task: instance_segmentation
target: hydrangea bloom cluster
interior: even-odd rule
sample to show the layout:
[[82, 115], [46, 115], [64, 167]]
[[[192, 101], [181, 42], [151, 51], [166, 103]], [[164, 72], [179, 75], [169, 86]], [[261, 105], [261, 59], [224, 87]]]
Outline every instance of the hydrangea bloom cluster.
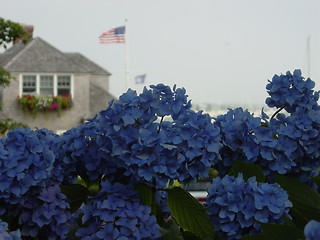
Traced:
[[320, 239], [320, 222], [314, 220], [310, 220], [306, 225], [304, 229], [304, 234], [306, 238], [306, 240], [316, 240]]
[[133, 181], [144, 181], [149, 182], [155, 177], [157, 177], [157, 184], [164, 186], [169, 180], [176, 179], [182, 182], [188, 181], [193, 178], [207, 176], [207, 169], [220, 159], [219, 153], [220, 143], [219, 129], [213, 125], [212, 121], [209, 115], [199, 112], [197, 113], [190, 109], [191, 105], [187, 100], [185, 89], [173, 88], [173, 91], [167, 86], [160, 84], [148, 90], [145, 88], [143, 92], [139, 95], [134, 91], [130, 90], [121, 96], [118, 101], [111, 102], [109, 108], [99, 113], [90, 123], [98, 125], [99, 135], [96, 139], [101, 151], [110, 156], [117, 168], [124, 170], [124, 175], [131, 177]]
[[98, 195], [92, 198], [89, 204], [82, 207], [83, 214], [82, 221], [85, 226], [77, 230], [76, 235], [80, 240], [84, 240], [89, 239], [93, 240], [104, 239], [106, 240], [113, 239], [143, 240], [156, 239], [161, 236], [159, 227], [154, 216], [150, 216], [151, 210], [149, 206], [142, 205], [135, 191], [129, 186], [123, 185], [119, 183], [112, 184], [106, 180], [101, 186], [101, 190]]
[[272, 133], [276, 138], [277, 144], [272, 152], [274, 158], [269, 160], [270, 170], [282, 174], [288, 174], [294, 176], [299, 176], [303, 179], [317, 174], [317, 169], [320, 165], [320, 149], [316, 146], [320, 143], [320, 138], [319, 134], [320, 130], [320, 108], [317, 102], [319, 98], [319, 92], [313, 90], [315, 83], [310, 79], [305, 80], [301, 75], [301, 70], [295, 70], [292, 75], [289, 71], [284, 75], [279, 76], [275, 75], [271, 82], [267, 85], [267, 89], [270, 96], [266, 101], [269, 107], [275, 107], [286, 110], [287, 114], [279, 114], [268, 122], [269, 128]]
[[68, 223], [71, 218], [71, 213], [69, 210], [69, 203], [68, 203], [65, 195], [60, 192], [60, 187], [57, 185], [53, 185], [42, 189], [41, 193], [37, 196], [33, 198], [28, 198], [23, 207], [23, 211], [19, 216], [19, 224], [21, 227], [21, 234], [24, 236], [38, 237], [40, 238], [52, 240], [59, 239], [66, 239], [68, 234], [70, 230]]
[[220, 128], [222, 145], [221, 154], [223, 161], [219, 161], [215, 167], [219, 171], [221, 175], [225, 175], [236, 159], [250, 162], [255, 163], [259, 156], [259, 146], [255, 135], [254, 134], [255, 130], [260, 127], [261, 121], [260, 117], [254, 117], [248, 110], [244, 110], [240, 107], [235, 109], [230, 109], [226, 114], [217, 116], [216, 120], [214, 124]]
[[[95, 180], [99, 179], [103, 175], [107, 175], [110, 180], [112, 175], [114, 173], [119, 176], [119, 168], [118, 170], [109, 150], [102, 151], [97, 142], [101, 136], [96, 133], [98, 132], [96, 124], [88, 123], [84, 124], [66, 131], [61, 137], [59, 148], [59, 158], [65, 183], [73, 183], [78, 175], [86, 179]], [[107, 142], [103, 143], [107, 145]]]
[[317, 146], [320, 141], [320, 108], [317, 102], [319, 93], [313, 91], [314, 83], [311, 79], [305, 80], [301, 75], [300, 71], [296, 70], [292, 75], [289, 71], [286, 75], [275, 75], [267, 86], [268, 92], [270, 96], [267, 100], [268, 107], [277, 107], [280, 111], [283, 107], [287, 114], [279, 113], [270, 119], [263, 111], [261, 117], [256, 117], [241, 108], [231, 109], [225, 114], [217, 117], [215, 124], [220, 128], [221, 132], [223, 148], [220, 150], [223, 160], [216, 165], [222, 176], [226, 173], [235, 160], [242, 160], [258, 164], [263, 168], [266, 175], [283, 174], [295, 177], [304, 182], [310, 181], [310, 177], [314, 176], [318, 174], [317, 170], [320, 165], [320, 150]]
[[314, 81], [309, 78], [305, 80], [302, 76], [300, 70], [296, 70], [292, 73], [288, 72], [284, 75], [275, 75], [266, 87], [267, 91], [270, 96], [266, 100], [266, 104], [270, 107], [283, 108], [289, 113], [295, 112], [297, 107], [300, 106], [304, 107], [311, 111], [314, 107], [318, 105], [317, 101], [319, 98], [319, 92], [315, 92], [313, 89], [315, 85]]
[[57, 136], [50, 131], [43, 129], [34, 131], [27, 128], [20, 128], [20, 127], [8, 132], [7, 137], [0, 139], [0, 146], [1, 151], [0, 156], [0, 195], [1, 201], [11, 204], [16, 204], [18, 203], [22, 205], [24, 200], [23, 196], [33, 187], [45, 186], [52, 176], [52, 172], [56, 158], [56, 154], [58, 142]]
[[21, 240], [21, 235], [19, 230], [15, 231], [8, 232], [8, 225], [7, 223], [2, 221], [1, 219], [0, 221], [0, 239], [7, 240]]
[[270, 170], [281, 174], [300, 175], [313, 176], [317, 173], [317, 169], [320, 165], [320, 150], [317, 146], [320, 141], [319, 133], [320, 131], [320, 122], [313, 121], [314, 116], [310, 111], [308, 115], [306, 112], [300, 112], [300, 106], [297, 112], [289, 116], [285, 116], [284, 114], [278, 114], [277, 119], [271, 120], [270, 125], [271, 130], [276, 138], [276, 145], [272, 151], [274, 157], [269, 159], [269, 166]]
[[221, 239], [239, 239], [242, 235], [247, 234], [257, 233], [261, 230], [258, 222], [271, 223], [281, 223], [281, 218], [284, 216], [288, 216], [289, 209], [292, 205], [288, 198], [287, 192], [280, 188], [278, 184], [259, 183], [253, 178], [248, 179], [248, 181], [244, 181], [242, 175], [235, 177], [226, 175], [226, 176], [222, 178], [218, 177], [214, 179], [208, 190], [208, 194], [206, 202], [208, 207], [207, 212], [215, 227], [215, 231], [221, 236]]

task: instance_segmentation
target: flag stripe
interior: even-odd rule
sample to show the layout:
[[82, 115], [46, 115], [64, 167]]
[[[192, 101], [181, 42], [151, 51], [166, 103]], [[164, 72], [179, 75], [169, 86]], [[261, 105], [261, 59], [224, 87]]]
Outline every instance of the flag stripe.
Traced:
[[99, 38], [99, 42], [103, 44], [116, 43], [125, 43], [125, 28], [123, 25], [122, 27], [114, 28], [108, 31], [101, 34]]

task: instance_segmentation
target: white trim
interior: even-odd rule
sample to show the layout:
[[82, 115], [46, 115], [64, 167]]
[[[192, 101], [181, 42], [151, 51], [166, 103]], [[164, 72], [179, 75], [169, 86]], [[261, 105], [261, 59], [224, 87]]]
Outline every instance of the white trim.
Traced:
[[71, 75], [71, 82], [70, 85], [71, 83], [70, 89], [71, 97], [73, 100], [74, 96], [74, 75]]
[[37, 74], [36, 77], [36, 91], [37, 95], [40, 95], [40, 75]]
[[53, 88], [54, 94], [54, 96], [57, 96], [57, 85], [58, 87], [57, 80], [57, 75], [54, 75], [53, 84], [53, 86], [54, 90]]
[[22, 88], [23, 90], [22, 85], [22, 76], [24, 75], [20, 74], [19, 77], [19, 96], [21, 99], [22, 95]]

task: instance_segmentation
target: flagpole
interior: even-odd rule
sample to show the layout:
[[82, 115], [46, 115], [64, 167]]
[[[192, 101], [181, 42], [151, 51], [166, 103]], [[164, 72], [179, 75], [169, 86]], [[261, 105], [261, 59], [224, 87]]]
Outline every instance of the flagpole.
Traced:
[[128, 42], [128, 22], [126, 18], [125, 21], [125, 89], [126, 87], [125, 92], [126, 92], [128, 88], [129, 78], [129, 59]]
[[310, 42], [311, 36], [309, 35], [307, 39], [307, 73], [309, 78], [311, 78], [310, 65], [310, 61], [311, 63], [310, 58]]

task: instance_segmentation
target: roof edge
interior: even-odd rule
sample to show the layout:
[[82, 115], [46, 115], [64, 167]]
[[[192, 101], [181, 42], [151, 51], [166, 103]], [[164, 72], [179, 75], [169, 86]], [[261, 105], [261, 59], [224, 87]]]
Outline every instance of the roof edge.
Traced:
[[[26, 43], [25, 44], [25, 47], [14, 56], [4, 67], [3, 65], [3, 68], [7, 68], [17, 60], [15, 59], [18, 59], [21, 54], [26, 51], [26, 49], [30, 48], [30, 46], [32, 46], [34, 42], [34, 39], [32, 39]], [[24, 44], [24, 43], [17, 43], [20, 44]]]

